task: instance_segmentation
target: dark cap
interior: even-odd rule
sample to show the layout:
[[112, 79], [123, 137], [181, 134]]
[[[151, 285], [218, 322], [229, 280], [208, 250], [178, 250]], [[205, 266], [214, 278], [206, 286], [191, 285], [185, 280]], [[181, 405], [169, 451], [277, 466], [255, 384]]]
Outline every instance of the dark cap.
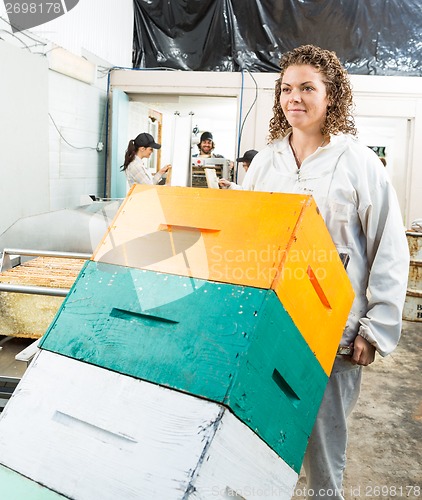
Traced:
[[151, 147], [155, 149], [160, 149], [161, 145], [155, 142], [153, 137], [151, 134], [147, 133], [141, 133], [134, 139], [134, 143], [137, 148], [142, 147]]
[[207, 132], [203, 132], [200, 138], [200, 142], [207, 141], [205, 140], [209, 140], [213, 141], [213, 136], [211, 132], [209, 132], [205, 131]]
[[251, 163], [253, 159], [258, 152], [257, 150], [247, 150], [243, 155], [243, 156], [236, 159], [237, 162], [244, 162]]

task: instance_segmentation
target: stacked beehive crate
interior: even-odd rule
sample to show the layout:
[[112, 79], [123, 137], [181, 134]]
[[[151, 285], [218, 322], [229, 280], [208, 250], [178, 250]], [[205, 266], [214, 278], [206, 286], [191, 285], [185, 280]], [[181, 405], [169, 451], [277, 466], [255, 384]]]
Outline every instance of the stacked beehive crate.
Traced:
[[[31, 365], [0, 420], [0, 463], [13, 472], [47, 487], [57, 494], [76, 499], [141, 498], [149, 499], [214, 498], [291, 498], [309, 438], [353, 298], [352, 288], [318, 210], [311, 196], [144, 186], [134, 186], [91, 260], [87, 262], [40, 345], [41, 351]], [[29, 413], [32, 425], [24, 427]]]

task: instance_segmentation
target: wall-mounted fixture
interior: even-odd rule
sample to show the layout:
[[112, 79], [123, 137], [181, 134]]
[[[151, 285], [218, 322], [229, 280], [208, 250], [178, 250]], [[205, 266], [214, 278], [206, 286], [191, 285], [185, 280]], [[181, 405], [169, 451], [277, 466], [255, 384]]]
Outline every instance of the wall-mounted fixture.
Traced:
[[68, 51], [62, 47], [56, 46], [46, 54], [49, 64], [49, 69], [53, 70], [60, 73], [76, 79], [89, 84], [93, 84], [96, 79], [96, 65], [89, 61]]

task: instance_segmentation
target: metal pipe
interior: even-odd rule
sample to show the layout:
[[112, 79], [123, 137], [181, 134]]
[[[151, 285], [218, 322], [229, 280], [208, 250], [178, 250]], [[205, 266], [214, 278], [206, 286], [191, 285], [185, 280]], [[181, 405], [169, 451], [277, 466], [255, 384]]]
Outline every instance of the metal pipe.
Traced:
[[3, 255], [9, 254], [10, 255], [23, 255], [30, 256], [53, 257], [79, 259], [89, 260], [92, 256], [92, 254], [84, 253], [68, 252], [48, 251], [28, 249], [21, 249], [5, 248], [3, 251]]
[[66, 288], [57, 288], [37, 286], [21, 285], [15, 285], [3, 283], [0, 283], [0, 292], [22, 293], [53, 296], [64, 297], [67, 295], [70, 289]]

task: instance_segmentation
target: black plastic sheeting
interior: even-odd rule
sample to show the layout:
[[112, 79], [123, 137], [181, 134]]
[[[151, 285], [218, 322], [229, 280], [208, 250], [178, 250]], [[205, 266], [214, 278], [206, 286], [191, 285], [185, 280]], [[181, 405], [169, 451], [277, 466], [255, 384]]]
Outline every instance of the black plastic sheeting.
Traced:
[[422, 76], [422, 0], [134, 0], [135, 11], [133, 64], [134, 68], [165, 68], [200, 71], [224, 71], [277, 72], [280, 55], [284, 52], [300, 45], [310, 43], [335, 52], [351, 74]]

